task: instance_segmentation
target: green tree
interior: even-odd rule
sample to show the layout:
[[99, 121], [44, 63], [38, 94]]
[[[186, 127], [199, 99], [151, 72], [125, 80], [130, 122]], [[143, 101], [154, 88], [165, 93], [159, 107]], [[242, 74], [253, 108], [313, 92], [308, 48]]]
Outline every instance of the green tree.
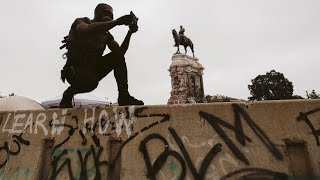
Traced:
[[313, 89], [311, 93], [307, 93], [308, 99], [319, 99], [320, 98], [320, 94], [317, 94], [314, 89]]
[[[14, 95], [16, 94], [12, 93], [8, 95], [9, 97], [12, 96], [16, 96]], [[3, 98], [7, 96], [3, 96], [2, 96], [0, 91], [0, 98]]]
[[252, 85], [248, 85], [248, 89], [250, 90], [251, 97], [248, 97], [249, 100], [273, 100], [288, 99], [292, 99], [293, 91], [293, 87], [292, 82], [291, 82], [286, 78], [285, 78], [283, 74], [274, 70], [270, 70], [272, 71], [268, 72], [264, 75], [258, 75], [255, 79], [251, 79]]
[[223, 102], [231, 102], [232, 99], [236, 100], [234, 99], [236, 98], [231, 98], [227, 96], [219, 95], [210, 96], [212, 95], [206, 95], [205, 98], [207, 102], [208, 103]]
[[298, 95], [293, 95], [291, 99], [304, 99], [302, 96]]
[[211, 95], [206, 95], [205, 98], [208, 103], [210, 103], [212, 100], [211, 101], [212, 97]]

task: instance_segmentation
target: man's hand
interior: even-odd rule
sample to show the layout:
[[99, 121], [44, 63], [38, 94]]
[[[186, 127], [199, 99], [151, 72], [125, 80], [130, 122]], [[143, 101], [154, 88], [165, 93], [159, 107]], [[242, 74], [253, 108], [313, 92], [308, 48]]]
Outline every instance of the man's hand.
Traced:
[[132, 21], [132, 17], [129, 15], [125, 15], [121, 17], [116, 20], [117, 21], [117, 25], [127, 25], [128, 27], [129, 23], [130, 25]]
[[129, 27], [129, 31], [132, 33], [134, 33], [138, 31], [138, 25], [136, 24], [130, 24]]

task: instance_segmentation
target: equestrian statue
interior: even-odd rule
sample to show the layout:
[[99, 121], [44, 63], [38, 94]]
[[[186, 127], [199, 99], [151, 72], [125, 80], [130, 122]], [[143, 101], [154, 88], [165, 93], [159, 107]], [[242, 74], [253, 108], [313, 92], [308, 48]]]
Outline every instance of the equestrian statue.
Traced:
[[184, 34], [185, 30], [182, 25], [181, 27], [180, 25], [180, 28], [179, 35], [175, 29], [172, 30], [173, 37], [175, 42], [174, 47], [177, 47], [177, 52], [175, 53], [180, 53], [179, 45], [180, 47], [180, 45], [184, 46], [185, 52], [186, 55], [187, 51], [187, 47], [189, 46], [193, 54], [193, 58], [194, 56], [194, 49], [192, 41], [187, 37]]

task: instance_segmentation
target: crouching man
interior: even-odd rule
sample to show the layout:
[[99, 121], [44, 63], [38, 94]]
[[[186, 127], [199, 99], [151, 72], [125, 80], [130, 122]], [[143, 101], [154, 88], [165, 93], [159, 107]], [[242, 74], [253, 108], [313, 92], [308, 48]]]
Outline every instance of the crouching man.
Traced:
[[[118, 103], [120, 106], [129, 105], [144, 105], [143, 101], [136, 99], [129, 94], [128, 89], [128, 85], [127, 68], [124, 55], [128, 49], [132, 34], [138, 31], [138, 27], [136, 23], [137, 18], [130, 15], [125, 15], [115, 20], [113, 17], [113, 8], [109, 5], [101, 3], [95, 9], [93, 21], [86, 17], [76, 19], [72, 25], [68, 36], [65, 40], [65, 46], [69, 52], [66, 53], [67, 61], [61, 72], [61, 78], [63, 81], [67, 80], [70, 86], [63, 94], [63, 97], [60, 103], [60, 107], [72, 107], [72, 99], [75, 94], [89, 92], [93, 90], [97, 87], [100, 80], [113, 70], [118, 88]], [[109, 30], [119, 25], [124, 25], [129, 27], [128, 33], [120, 46], [115, 40]], [[110, 53], [102, 56], [106, 46], [110, 49]]]

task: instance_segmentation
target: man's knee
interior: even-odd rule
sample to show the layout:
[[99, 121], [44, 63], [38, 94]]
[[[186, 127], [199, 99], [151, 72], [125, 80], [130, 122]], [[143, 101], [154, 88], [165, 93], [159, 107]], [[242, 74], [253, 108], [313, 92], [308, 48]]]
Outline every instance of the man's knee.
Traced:
[[92, 91], [97, 88], [97, 87], [99, 83], [99, 81], [97, 80], [93, 80], [83, 79], [83, 81], [81, 82], [77, 81], [72, 83], [70, 89], [71, 90], [72, 88], [72, 92], [73, 94], [84, 93]]
[[120, 60], [124, 60], [125, 58], [123, 53], [120, 48], [118, 49], [113, 51], [112, 53], [112, 57], [118, 60], [119, 59]]
[[97, 88], [97, 87], [99, 83], [99, 81], [87, 81], [89, 82], [85, 82], [83, 85], [83, 91], [89, 92], [92, 91]]

